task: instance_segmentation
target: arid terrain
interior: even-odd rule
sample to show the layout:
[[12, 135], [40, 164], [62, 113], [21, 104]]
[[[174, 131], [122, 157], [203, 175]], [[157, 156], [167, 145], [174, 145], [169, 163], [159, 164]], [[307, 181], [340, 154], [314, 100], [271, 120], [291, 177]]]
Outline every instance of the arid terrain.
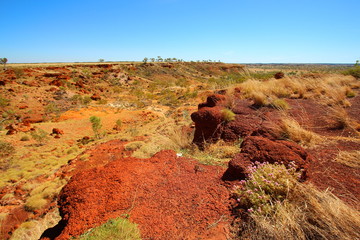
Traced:
[[360, 239], [360, 217], [359, 212], [360, 186], [360, 93], [359, 66], [337, 65], [246, 65], [211, 62], [171, 62], [42, 64], [7, 64], [7, 70], [0, 70], [0, 239], [111, 239], [107, 235], [95, 237], [99, 225], [106, 235], [119, 218], [124, 222], [115, 228], [124, 232], [122, 239], [285, 239], [348, 239]]

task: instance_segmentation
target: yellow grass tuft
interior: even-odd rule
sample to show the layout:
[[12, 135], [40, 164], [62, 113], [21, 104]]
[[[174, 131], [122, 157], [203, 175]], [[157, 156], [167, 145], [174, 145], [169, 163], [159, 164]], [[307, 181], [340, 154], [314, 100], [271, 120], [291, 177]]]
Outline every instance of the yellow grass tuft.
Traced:
[[254, 214], [250, 214], [250, 221], [243, 224], [240, 233], [240, 239], [252, 239], [257, 240], [280, 239], [299, 240], [314, 239], [318, 240], [323, 239], [338, 239], [347, 240], [360, 239], [360, 233], [359, 229], [360, 223], [360, 213], [347, 205], [329, 191], [322, 192], [307, 184], [298, 183], [289, 194], [287, 200], [278, 205], [278, 208], [273, 216]]
[[282, 124], [278, 127], [280, 127], [280, 131], [283, 137], [287, 139], [289, 139], [299, 144], [304, 147], [312, 147], [322, 142], [323, 141], [323, 137], [321, 137], [315, 133], [305, 129], [294, 119], [285, 116], [282, 120]]
[[338, 162], [345, 165], [353, 168], [360, 169], [360, 151], [354, 150], [356, 151], [340, 151], [336, 158], [333, 160], [336, 162]]

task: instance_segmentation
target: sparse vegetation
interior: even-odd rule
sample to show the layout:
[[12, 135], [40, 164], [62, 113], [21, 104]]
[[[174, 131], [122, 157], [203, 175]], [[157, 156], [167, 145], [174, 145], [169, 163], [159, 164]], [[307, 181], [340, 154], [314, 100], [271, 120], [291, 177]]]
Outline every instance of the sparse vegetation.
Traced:
[[333, 160], [336, 162], [343, 164], [352, 168], [360, 169], [360, 151], [354, 150], [352, 151], [340, 151], [336, 158]]
[[8, 59], [6, 58], [0, 58], [0, 63], [4, 65], [4, 70], [6, 70], [6, 64], [8, 61]]
[[102, 128], [101, 119], [99, 117], [95, 116], [91, 116], [90, 119], [90, 121], [92, 125], [92, 129], [96, 138], [100, 139], [101, 137], [100, 129]]
[[237, 198], [239, 203], [238, 208], [243, 208], [248, 209], [246, 213], [238, 212], [239, 216], [244, 222], [238, 225], [237, 239], [294, 239], [298, 240], [307, 239], [356, 239], [360, 237], [359, 231], [357, 230], [360, 223], [360, 216], [358, 212], [344, 203], [327, 190], [323, 192], [316, 190], [313, 186], [297, 182], [292, 170], [287, 170], [281, 165], [275, 165], [263, 164], [251, 169], [252, 173], [247, 180], [243, 181], [243, 184], [234, 190], [234, 197]]
[[280, 128], [281, 135], [282, 135], [284, 139], [288, 139], [293, 141], [299, 144], [304, 147], [312, 147], [324, 141], [325, 140], [315, 133], [311, 131], [304, 129], [296, 120], [286, 116], [284, 116], [281, 123]]
[[0, 158], [1, 158], [14, 154], [15, 150], [14, 146], [10, 143], [2, 141], [0, 141]]
[[110, 220], [102, 225], [93, 229], [77, 238], [79, 240], [103, 240], [112, 239], [133, 240], [140, 240], [141, 238], [140, 232], [136, 224], [132, 223], [127, 219], [123, 218], [116, 218]]
[[227, 108], [226, 108], [221, 111], [222, 117], [222, 119], [226, 122], [230, 122], [235, 120], [236, 114], [231, 110]]
[[[4, 203], [18, 197], [13, 191], [20, 187], [23, 192], [23, 207], [30, 212], [42, 210], [54, 203], [59, 192], [70, 176], [84, 166], [97, 166], [94, 160], [96, 156], [87, 150], [94, 145], [114, 139], [125, 141], [125, 156], [147, 158], [164, 149], [172, 149], [180, 156], [191, 158], [203, 164], [227, 166], [228, 162], [241, 151], [240, 146], [242, 139], [234, 143], [219, 141], [215, 144], [207, 144], [201, 152], [192, 142], [194, 132], [190, 116], [200, 102], [215, 91], [230, 97], [222, 112], [223, 126], [235, 120], [234, 112], [238, 103], [250, 98], [253, 102], [252, 110], [282, 114], [280, 126], [273, 126], [275, 131], [280, 130], [283, 139], [293, 141], [306, 148], [316, 148], [319, 143], [326, 144], [331, 141], [341, 144], [335, 137], [325, 137], [311, 131], [313, 127], [299, 125], [301, 116], [289, 115], [297, 111], [297, 100], [305, 102], [314, 100], [329, 111], [323, 116], [329, 131], [342, 132], [341, 141], [357, 143], [360, 126], [354, 119], [351, 105], [356, 101], [360, 86], [352, 68], [342, 76], [345, 67], [328, 69], [315, 66], [281, 66], [272, 69], [270, 65], [255, 68], [234, 64], [222, 64], [209, 59], [196, 62], [186, 62], [177, 58], [164, 58], [160, 57], [134, 63], [96, 63], [92, 66], [66, 65], [65, 69], [51, 65], [52, 69], [38, 68], [33, 72], [24, 67], [12, 66], [9, 71], [0, 73], [14, 75], [22, 81], [1, 82], [7, 86], [0, 88], [0, 124], [1, 136], [0, 147], [1, 167], [0, 187], [4, 194], [2, 198]], [[234, 199], [238, 200], [238, 212], [244, 223], [239, 228], [239, 239], [356, 239], [356, 231], [350, 232], [358, 219], [357, 215], [329, 192], [324, 193], [296, 181], [298, 173], [281, 165], [265, 164], [253, 169], [257, 172], [234, 191]], [[327, 160], [350, 170], [359, 169], [359, 150], [339, 151], [338, 157]], [[23, 239], [38, 227], [32, 216], [14, 234], [14, 239]], [[13, 135], [5, 135], [7, 131], [1, 131], [11, 124], [19, 130]], [[47, 85], [59, 74], [63, 87]], [[65, 134], [48, 136], [52, 128], [64, 130]], [[34, 123], [48, 115], [57, 117], [41, 123]], [[84, 239], [98, 239], [92, 235], [95, 230], [83, 235]], [[101, 95], [101, 101], [91, 101], [92, 95]], [[21, 83], [26, 81], [40, 85], [36, 87]], [[0, 221], [4, 220], [5, 213], [0, 213]], [[284, 73], [281, 77], [274, 76], [278, 72]], [[42, 78], [42, 74], [49, 74], [49, 78]], [[61, 181], [55, 177], [65, 176]], [[59, 93], [62, 98], [55, 99]], [[26, 118], [34, 122], [27, 123]]]
[[35, 130], [30, 132], [31, 137], [40, 145], [44, 145], [45, 143], [49, 138], [48, 133], [44, 130], [39, 128]]

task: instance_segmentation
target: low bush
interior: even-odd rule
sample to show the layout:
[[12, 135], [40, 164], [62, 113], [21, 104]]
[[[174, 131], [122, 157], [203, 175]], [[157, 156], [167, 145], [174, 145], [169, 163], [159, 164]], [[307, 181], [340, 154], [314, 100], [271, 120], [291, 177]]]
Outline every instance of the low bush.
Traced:
[[238, 204], [235, 209], [235, 214], [242, 219], [238, 225], [236, 239], [271, 240], [283, 239], [300, 240], [306, 240], [311, 239], [315, 240], [336, 239], [348, 240], [360, 238], [360, 233], [358, 229], [360, 225], [360, 213], [344, 203], [329, 191], [320, 192], [311, 185], [302, 183], [296, 181], [297, 174], [292, 166], [288, 170], [282, 165], [271, 165], [266, 163], [255, 166], [250, 169], [251, 173], [248, 179], [242, 181], [242, 185], [234, 190], [234, 196], [237, 200]]
[[101, 121], [100, 117], [95, 116], [91, 116], [90, 119], [90, 123], [91, 121], [93, 131], [96, 138], [100, 139], [101, 137], [100, 130], [102, 127]]
[[111, 239], [134, 240], [140, 240], [141, 238], [140, 231], [135, 223], [131, 223], [128, 219], [120, 218], [115, 218], [117, 219], [112, 219], [100, 226], [93, 229], [87, 233], [84, 234], [79, 237], [78, 240], [105, 240]]
[[40, 145], [44, 145], [45, 143], [49, 138], [48, 133], [42, 129], [38, 129], [34, 131], [31, 131], [30, 133], [31, 137]]
[[25, 135], [26, 136], [22, 136], [20, 140], [21, 141], [29, 141], [30, 140], [29, 136]]
[[346, 75], [350, 75], [358, 79], [360, 79], [360, 65], [355, 65], [355, 66], [343, 72]]
[[15, 152], [15, 150], [14, 146], [10, 143], [2, 141], [0, 141], [0, 158], [5, 157], [11, 155]]
[[277, 205], [287, 198], [290, 189], [294, 187], [295, 182], [299, 179], [300, 175], [296, 171], [296, 166], [293, 164], [287, 168], [283, 165], [277, 164], [271, 164], [264, 162], [266, 163], [257, 163], [248, 169], [250, 173], [247, 180], [241, 181], [241, 185], [234, 190], [233, 195], [237, 200], [239, 207], [245, 209], [251, 213], [265, 215], [272, 214], [276, 211]]

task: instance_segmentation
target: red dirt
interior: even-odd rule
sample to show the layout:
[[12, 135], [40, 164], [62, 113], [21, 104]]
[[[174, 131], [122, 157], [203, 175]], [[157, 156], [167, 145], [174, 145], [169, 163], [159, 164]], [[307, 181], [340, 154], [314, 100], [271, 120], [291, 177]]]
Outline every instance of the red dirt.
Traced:
[[220, 167], [202, 165], [193, 160], [176, 156], [175, 151], [161, 151], [150, 159], [124, 158], [114, 161], [103, 167], [99, 167], [80, 172], [74, 176], [63, 189], [59, 197], [60, 212], [66, 225], [60, 236], [55, 239], [65, 239], [82, 234], [85, 230], [103, 223], [109, 219], [129, 213], [131, 221], [138, 223], [144, 239], [227, 239], [229, 225], [231, 221], [228, 206], [229, 191], [222, 183], [220, 179], [224, 169]]

